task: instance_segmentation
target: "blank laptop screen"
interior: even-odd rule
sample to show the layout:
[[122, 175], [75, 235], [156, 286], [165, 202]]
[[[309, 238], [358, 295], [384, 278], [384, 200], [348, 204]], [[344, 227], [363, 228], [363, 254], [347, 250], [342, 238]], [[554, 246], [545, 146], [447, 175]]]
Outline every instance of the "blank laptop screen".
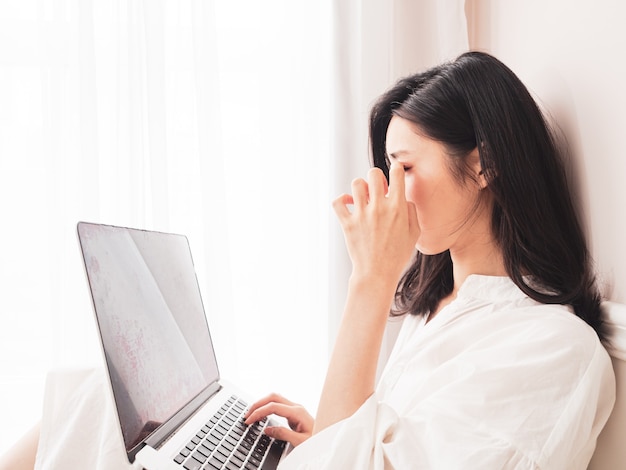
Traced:
[[132, 448], [210, 384], [219, 379], [219, 374], [187, 239], [181, 235], [177, 235], [84, 223], [80, 223], [78, 230], [96, 314], [124, 439], [127, 450]]

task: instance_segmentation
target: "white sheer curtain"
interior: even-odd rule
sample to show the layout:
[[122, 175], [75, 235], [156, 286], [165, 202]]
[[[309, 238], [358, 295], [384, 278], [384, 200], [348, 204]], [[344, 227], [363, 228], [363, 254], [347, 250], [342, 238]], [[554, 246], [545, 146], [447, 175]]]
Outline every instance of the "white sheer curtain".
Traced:
[[328, 2], [193, 0], [58, 0], [16, 0], [0, 3], [0, 198], [2, 211], [0, 295], [0, 453], [40, 416], [45, 373], [51, 368], [100, 363], [100, 351], [74, 230], [78, 219], [185, 233], [189, 238], [223, 376], [260, 395], [276, 389], [314, 407], [326, 364], [327, 272], [329, 139], [330, 19]]
[[[320, 1], [138, 0], [6, 0], [0, 4], [0, 203], [3, 224], [0, 234], [0, 417], [0, 453], [39, 417], [45, 374], [50, 368], [99, 363], [100, 351], [73, 227], [79, 219], [188, 234], [223, 376], [258, 394], [276, 390], [314, 410], [342, 308], [349, 268], [342, 237], [329, 205], [335, 195], [349, 190], [350, 180], [367, 172], [367, 112], [374, 98], [400, 76], [449, 58], [467, 47], [463, 1], [361, 0]], [[391, 333], [382, 360], [394, 341]]]

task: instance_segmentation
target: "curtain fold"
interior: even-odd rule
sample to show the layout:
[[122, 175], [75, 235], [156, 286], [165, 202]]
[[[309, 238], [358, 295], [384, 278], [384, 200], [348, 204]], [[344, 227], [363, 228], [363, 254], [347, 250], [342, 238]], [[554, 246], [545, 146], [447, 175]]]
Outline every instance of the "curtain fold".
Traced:
[[327, 241], [329, 152], [328, 121], [329, 45], [327, 1], [298, 6], [287, 0], [231, 2], [227, 0], [72, 0], [65, 2], [42, 0], [14, 0], [0, 4], [0, 196], [4, 229], [0, 235], [0, 281], [2, 285], [0, 331], [0, 362], [0, 455], [40, 415], [44, 377], [51, 368], [101, 363], [100, 349], [75, 233], [75, 222], [82, 220], [185, 233], [189, 238], [222, 376], [249, 390], [252, 398], [277, 390], [314, 408], [325, 365]]

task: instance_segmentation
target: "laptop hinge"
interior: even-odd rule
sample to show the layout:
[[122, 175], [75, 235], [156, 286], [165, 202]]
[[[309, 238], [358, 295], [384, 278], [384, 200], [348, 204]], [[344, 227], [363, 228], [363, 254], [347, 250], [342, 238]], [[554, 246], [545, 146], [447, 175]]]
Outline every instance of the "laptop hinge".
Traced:
[[204, 405], [207, 401], [221, 390], [222, 386], [217, 382], [213, 382], [173, 416], [167, 421], [160, 426], [141, 443], [128, 452], [129, 461], [133, 462], [136, 454], [146, 445], [157, 448], [164, 444], [175, 431], [183, 426], [188, 420], [192, 418], [195, 412]]

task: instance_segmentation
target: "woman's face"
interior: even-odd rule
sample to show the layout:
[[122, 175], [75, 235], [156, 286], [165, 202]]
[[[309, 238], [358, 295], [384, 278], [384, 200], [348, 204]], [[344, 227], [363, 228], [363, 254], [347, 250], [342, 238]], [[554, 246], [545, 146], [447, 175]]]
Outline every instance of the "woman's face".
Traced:
[[438, 142], [419, 135], [417, 127], [407, 120], [394, 115], [388, 127], [386, 137], [386, 149], [389, 160], [399, 162], [405, 169], [405, 183], [406, 199], [414, 203], [417, 211], [417, 216], [421, 231], [416, 247], [423, 254], [437, 254], [447, 250], [463, 250], [489, 235], [490, 227], [489, 220], [490, 216], [483, 203], [476, 208], [476, 202], [481, 190], [480, 183], [483, 177], [479, 176], [480, 166], [477, 152], [470, 153], [470, 168], [476, 172], [476, 180], [469, 178], [463, 183], [453, 176], [447, 163], [450, 157], [446, 154], [444, 146]]

